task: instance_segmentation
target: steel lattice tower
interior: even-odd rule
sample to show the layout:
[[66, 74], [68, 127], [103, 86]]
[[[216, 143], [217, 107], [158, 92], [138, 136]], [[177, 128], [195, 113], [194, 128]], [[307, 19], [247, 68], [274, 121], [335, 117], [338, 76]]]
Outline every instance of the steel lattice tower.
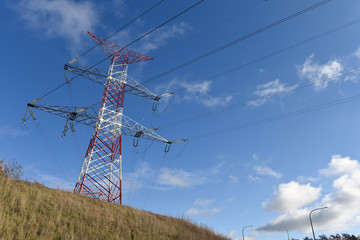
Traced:
[[125, 89], [125, 85], [127, 78], [127, 68], [129, 63], [134, 63], [153, 59], [146, 56], [124, 48], [117, 49], [117, 45], [88, 32], [90, 35], [111, 59], [106, 85], [103, 94], [98, 116], [98, 120], [83, 163], [74, 191], [76, 193], [105, 200], [109, 202], [122, 204], [122, 179], [121, 130]]
[[142, 138], [162, 142], [169, 144], [182, 141], [169, 141], [155, 133], [156, 129], [148, 129], [123, 114], [124, 99], [125, 93], [128, 93], [154, 100], [157, 107], [157, 102], [163, 97], [171, 95], [170, 93], [159, 96], [151, 92], [133, 79], [127, 75], [128, 64], [135, 63], [152, 59], [152, 58], [117, 45], [92, 33], [88, 32], [89, 34], [110, 58], [111, 62], [107, 75], [102, 73], [94, 68], [84, 68], [67, 64], [64, 66], [66, 79], [68, 83], [70, 82], [68, 72], [76, 75], [76, 77], [81, 76], [101, 84], [105, 86], [103, 93], [99, 111], [97, 115], [90, 113], [89, 108], [85, 107], [54, 106], [44, 105], [37, 105], [40, 99], [36, 99], [26, 105], [28, 106], [22, 125], [25, 123], [27, 111], [29, 111], [33, 119], [37, 119], [32, 109], [34, 108], [66, 118], [66, 122], [63, 136], [67, 132], [69, 122], [72, 131], [75, 131], [73, 121], [94, 127], [94, 131], [87, 150], [83, 164], [74, 189], [74, 193], [104, 200], [111, 203], [122, 204], [122, 149], [121, 147], [122, 135], [132, 136], [135, 138]]

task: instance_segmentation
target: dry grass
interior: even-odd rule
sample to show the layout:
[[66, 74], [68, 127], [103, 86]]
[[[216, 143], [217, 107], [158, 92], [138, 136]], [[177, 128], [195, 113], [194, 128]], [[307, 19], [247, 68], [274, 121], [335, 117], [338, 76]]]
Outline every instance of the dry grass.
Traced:
[[9, 179], [0, 177], [0, 239], [96, 239], [147, 240], [224, 240], [228, 238], [215, 234], [205, 227], [200, 227], [191, 223], [187, 220], [158, 215], [138, 210], [128, 207], [111, 204], [98, 200], [84, 197], [67, 192], [47, 188], [41, 184]]

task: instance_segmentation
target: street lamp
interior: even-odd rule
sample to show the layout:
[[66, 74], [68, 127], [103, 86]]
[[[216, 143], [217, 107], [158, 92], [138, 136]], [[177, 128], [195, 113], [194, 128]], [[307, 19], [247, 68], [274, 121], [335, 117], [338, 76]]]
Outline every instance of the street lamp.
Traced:
[[313, 240], [316, 240], [313, 226], [311, 216], [312, 212], [319, 210], [325, 209], [328, 207], [321, 207], [323, 208], [318, 208], [314, 209], [309, 213], [309, 217], [312, 230], [313, 236]]
[[244, 229], [250, 227], [254, 227], [251, 225], [247, 225], [249, 226], [244, 226], [242, 229], [242, 239], [244, 240]]

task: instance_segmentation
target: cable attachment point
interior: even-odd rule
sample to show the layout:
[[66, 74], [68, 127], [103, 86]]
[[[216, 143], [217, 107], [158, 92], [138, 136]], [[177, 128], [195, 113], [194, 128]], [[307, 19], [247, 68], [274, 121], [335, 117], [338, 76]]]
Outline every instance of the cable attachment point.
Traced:
[[137, 147], [139, 142], [139, 138], [134, 138], [133, 141], [133, 146], [136, 148]]
[[29, 111], [29, 106], [27, 106], [25, 114], [23, 119], [22, 120], [20, 124], [20, 126], [24, 126], [26, 121], [27, 112]]
[[62, 137], [65, 137], [68, 130], [68, 127], [70, 116], [69, 116], [66, 121], [66, 123], [64, 129], [62, 133]]
[[164, 152], [167, 153], [169, 152], [171, 146], [171, 142], [169, 142], [165, 147]]
[[155, 111], [157, 110], [158, 105], [158, 101], [154, 101], [153, 103], [152, 110]]

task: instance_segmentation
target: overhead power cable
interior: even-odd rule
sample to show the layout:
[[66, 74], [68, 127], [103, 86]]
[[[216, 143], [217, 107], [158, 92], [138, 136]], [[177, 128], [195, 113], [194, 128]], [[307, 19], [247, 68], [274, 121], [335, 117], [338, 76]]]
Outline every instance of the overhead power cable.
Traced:
[[310, 86], [314, 86], [317, 82], [322, 81], [326, 81], [343, 76], [349, 75], [359, 71], [360, 70], [360, 66], [350, 68], [341, 72], [341, 73], [330, 76], [326, 78], [322, 78], [312, 82], [308, 82], [306, 83], [300, 84], [294, 87], [289, 87], [282, 90], [278, 91], [272, 93], [257, 97], [248, 99], [234, 104], [201, 114], [195, 115], [191, 117], [179, 120], [166, 124], [162, 126], [158, 127], [158, 129], [162, 129], [182, 124], [203, 118], [216, 114], [231, 110], [237, 108], [245, 106], [253, 102], [255, 102], [261, 100], [265, 100], [270, 98], [276, 96], [287, 93]]
[[360, 94], [351, 97], [338, 100], [314, 106], [283, 114], [255, 121], [249, 122], [244, 124], [236, 125], [231, 127], [202, 134], [198, 135], [188, 138], [188, 140], [196, 140], [212, 136], [229, 132], [258, 125], [278, 120], [303, 114], [323, 109], [347, 103], [354, 101], [360, 100]]
[[[119, 51], [130, 46], [131, 45], [142, 39], [158, 29], [162, 27], [175, 19], [193, 8], [201, 3], [205, 1], [206, 0], [201, 0], [196, 3], [179, 13], [161, 24], [144, 34], [130, 43], [118, 50]], [[48, 92], [39, 98], [38, 97], [39, 100], [45, 97], [54, 92], [66, 84], [68, 84], [66, 82], [64, 83], [59, 85], [59, 86]], [[88, 68], [86, 69], [89, 70], [100, 64], [109, 58], [111, 56], [108, 56], [95, 64]], [[78, 75], [68, 80], [70, 81], [67, 82], [70, 82], [77, 78], [80, 75]]]
[[268, 2], [268, 0], [263, 0], [261, 1], [256, 3], [245, 9], [244, 9], [237, 13], [221, 21], [199, 33], [183, 42], [175, 46], [170, 49], [165, 51], [154, 57], [154, 59], [156, 59], [163, 55], [168, 53], [175, 49], [196, 38], [211, 30], [212, 30], [220, 25], [221, 25], [229, 21], [242, 14], [247, 12], [260, 5], [266, 3], [264, 2]]
[[304, 9], [288, 16], [259, 29], [253, 32], [228, 43], [208, 52], [190, 60], [171, 69], [153, 77], [141, 83], [145, 84], [155, 80], [187, 66], [196, 62], [204, 58], [212, 55], [227, 48], [247, 39], [248, 39], [261, 33], [272, 28], [292, 19], [296, 17], [306, 13], [331, 1], [332, 0], [324, 0], [320, 2]]
[[360, 22], [360, 18], [356, 20], [338, 27], [322, 33], [302, 41], [276, 51], [261, 57], [245, 63], [230, 69], [207, 78], [209, 80], [217, 78], [224, 75], [241, 69], [248, 66], [259, 62], [272, 57], [280, 54], [300, 46], [320, 38], [343, 29], [351, 26]]
[[[110, 38], [119, 32], [124, 29], [131, 24], [142, 17], [149, 12], [158, 6], [166, 0], [161, 0], [158, 2], [150, 8], [148, 9], [144, 12], [139, 15], [135, 18], [130, 21], [120, 28], [115, 31], [105, 38], [105, 40], [109, 39]], [[96, 45], [95, 45], [89, 49], [82, 54], [77, 58], [80, 58], [84, 56], [84, 55], [88, 53], [92, 50], [98, 46]]]
[[[353, 21], [332, 29], [299, 42], [268, 54], [252, 60], [222, 72], [211, 76], [206, 78], [207, 80], [211, 80], [225, 75], [238, 70], [242, 69], [246, 67], [262, 61], [288, 51], [292, 49], [296, 48], [305, 44], [326, 36], [341, 30], [356, 24], [360, 23], [360, 18]], [[177, 93], [185, 88], [178, 88], [174, 90], [171, 92]], [[100, 101], [90, 106], [93, 106], [97, 104], [100, 104], [101, 101]], [[172, 100], [173, 102], [173, 97]]]

